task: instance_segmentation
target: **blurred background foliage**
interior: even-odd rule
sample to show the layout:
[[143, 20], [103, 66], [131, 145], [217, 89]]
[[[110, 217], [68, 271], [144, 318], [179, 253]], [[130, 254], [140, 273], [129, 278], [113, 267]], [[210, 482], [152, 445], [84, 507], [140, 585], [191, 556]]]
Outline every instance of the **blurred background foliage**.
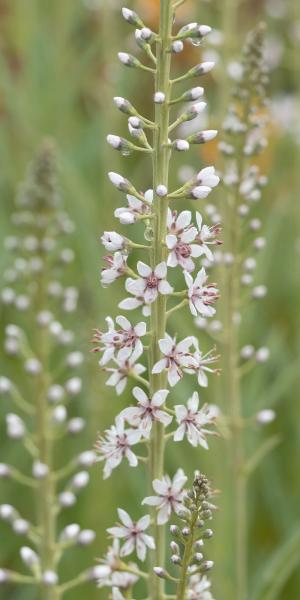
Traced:
[[[133, 49], [132, 32], [120, 17], [121, 2], [114, 0], [0, 0], [0, 154], [1, 239], [11, 232], [10, 218], [18, 185], [37, 146], [45, 135], [55, 137], [59, 148], [60, 181], [67, 208], [77, 227], [73, 242], [77, 257], [73, 267], [72, 281], [81, 288], [80, 314], [72, 325], [78, 332], [78, 346], [86, 355], [84, 392], [77, 407], [79, 413], [87, 418], [86, 432], [75, 441], [65, 441], [64, 455], [92, 447], [97, 432], [110, 425], [115, 415], [130, 399], [130, 392], [117, 399], [113, 389], [104, 387], [104, 378], [93, 355], [89, 354], [92, 327], [103, 326], [105, 314], [117, 315], [117, 302], [122, 296], [122, 285], [118, 283], [107, 290], [101, 289], [99, 282], [102, 249], [98, 239], [103, 230], [116, 228], [112, 212], [124, 200], [107, 182], [107, 169], [123, 173], [143, 190], [151, 186], [151, 173], [146, 157], [135, 156], [123, 159], [105, 144], [106, 133], [126, 133], [126, 121], [113, 107], [112, 96], [119, 95], [130, 98], [138, 109], [149, 115], [152, 107], [152, 81], [146, 74], [123, 69], [116, 59], [116, 51]], [[268, 245], [259, 258], [259, 283], [266, 283], [269, 291], [265, 300], [250, 307], [242, 321], [243, 342], [270, 346], [271, 358], [266, 365], [259, 366], [245, 379], [244, 394], [245, 415], [267, 406], [275, 407], [278, 417], [266, 432], [258, 430], [247, 439], [249, 454], [272, 433], [280, 433], [280, 444], [264, 460], [251, 478], [249, 488], [249, 534], [251, 590], [255, 599], [258, 576], [270, 560], [278, 560], [273, 570], [282, 572], [283, 582], [277, 595], [264, 597], [294, 600], [300, 596], [300, 576], [299, 409], [299, 270], [300, 246], [299, 221], [300, 152], [299, 85], [300, 11], [297, 0], [243, 0], [237, 8], [237, 0], [189, 0], [179, 10], [179, 19], [207, 23], [226, 35], [215, 34], [213, 44], [207, 45], [202, 53], [206, 60], [217, 60], [217, 69], [204, 83], [209, 104], [207, 127], [218, 128], [228, 100], [230, 64], [239, 58], [239, 50], [247, 31], [260, 20], [267, 21], [267, 43], [266, 56], [271, 68], [269, 146], [261, 160], [270, 181], [257, 212], [263, 221]], [[117, 506], [121, 505], [134, 515], [144, 493], [145, 477], [144, 469], [132, 470], [123, 466], [104, 484], [100, 467], [94, 469], [91, 485], [84, 491], [76, 507], [69, 509], [66, 522], [76, 522], [97, 530], [97, 540], [88, 551], [71, 550], [62, 564], [62, 572], [76, 573], [102, 555], [107, 545], [105, 529], [115, 520]], [[228, 587], [231, 571], [230, 556], [231, 550], [230, 531], [226, 530], [226, 492], [222, 480], [226, 442], [221, 439], [211, 441], [211, 452], [198, 454], [186, 445], [173, 448], [167, 457], [169, 471], [182, 466], [191, 474], [195, 467], [203, 469], [221, 490], [213, 546], [209, 558], [217, 560], [213, 579], [216, 598], [229, 600]], [[173, 184], [178, 181], [182, 165], [200, 166], [219, 163], [217, 144], [211, 143], [204, 148], [174, 159], [172, 171]], [[8, 568], [19, 564], [18, 551], [24, 541], [12, 535], [7, 525], [0, 523], [0, 565]], [[10, 482], [1, 485], [0, 502], [10, 502], [30, 516], [32, 508], [30, 497]], [[138, 0], [129, 3], [151, 27], [156, 28], [159, 2], [154, 0]], [[1, 428], [1, 460], [26, 465], [18, 444], [7, 441], [2, 423]], [[31, 588], [0, 588], [0, 597], [6, 600], [33, 600], [36, 596]], [[176, 59], [178, 72], [199, 61], [200, 49], [191, 47]], [[108, 591], [91, 587], [72, 592], [65, 598], [107, 598]], [[220, 380], [201, 395], [212, 403], [222, 401], [222, 374]], [[1, 353], [1, 374], [13, 375], [14, 363]], [[180, 335], [194, 326], [187, 317], [173, 322]], [[191, 393], [191, 383], [187, 380], [175, 388], [179, 399]], [[2, 251], [0, 257], [1, 274], [10, 258]], [[1, 309], [1, 329], [10, 317]], [[1, 418], [8, 410], [4, 401], [0, 406]], [[284, 553], [282, 558], [273, 555], [276, 549]], [[215, 196], [222, 203], [222, 190]], [[199, 331], [204, 346], [208, 343]]]

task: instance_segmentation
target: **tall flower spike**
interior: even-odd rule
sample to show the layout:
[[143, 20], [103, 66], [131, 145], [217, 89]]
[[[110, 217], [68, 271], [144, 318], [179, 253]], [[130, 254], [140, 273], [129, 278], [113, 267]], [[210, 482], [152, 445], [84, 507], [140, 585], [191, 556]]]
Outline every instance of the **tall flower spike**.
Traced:
[[[22, 383], [19, 387], [4, 376], [0, 377], [0, 394], [7, 396], [9, 411], [6, 418], [8, 435], [21, 453], [25, 448], [31, 459], [24, 472], [11, 465], [0, 465], [0, 479], [13, 479], [17, 487], [27, 485], [32, 492], [32, 505], [38, 504], [37, 512], [32, 509], [29, 521], [18, 513], [17, 509], [7, 504], [0, 507], [0, 518], [7, 522], [16, 534], [25, 536], [32, 547], [24, 545], [19, 553], [27, 573], [1, 570], [0, 583], [6, 581], [16, 585], [35, 585], [46, 600], [60, 600], [64, 593], [64, 587], [69, 585], [60, 569], [59, 561], [70, 545], [84, 546], [93, 542], [96, 534], [90, 530], [81, 530], [78, 524], [70, 525], [57, 535], [58, 517], [61, 510], [75, 503], [79, 492], [87, 485], [89, 477], [86, 470], [95, 462], [96, 454], [90, 451], [82, 453], [63, 466], [55, 460], [60, 440], [79, 433], [84, 425], [83, 419], [76, 417], [68, 419], [68, 402], [81, 393], [82, 378], [75, 375], [83, 360], [82, 353], [74, 349], [74, 334], [69, 328], [65, 329], [63, 323], [76, 308], [77, 292], [74, 287], [64, 287], [65, 273], [73, 251], [63, 246], [62, 241], [75, 228], [63, 208], [57, 181], [57, 171], [54, 145], [46, 140], [40, 147], [17, 197], [16, 206], [11, 218], [16, 228], [14, 267], [6, 272], [5, 277], [9, 275], [10, 303], [10, 319], [15, 311], [15, 323], [9, 323], [5, 329], [5, 349], [15, 362], [24, 367]], [[74, 573], [73, 587], [91, 579], [91, 568], [79, 574]], [[2, 299], [8, 300], [3, 288]], [[22, 312], [26, 312], [26, 319], [22, 318]], [[61, 361], [54, 360], [58, 355]]]
[[[268, 76], [263, 56], [264, 26], [258, 26], [247, 38], [240, 64], [240, 80], [234, 85], [230, 107], [223, 125], [223, 134], [219, 149], [223, 152], [225, 165], [223, 179], [228, 193], [221, 199], [224, 207], [225, 240], [226, 252], [223, 257], [225, 282], [223, 294], [227, 297], [224, 332], [224, 380], [221, 393], [227, 398], [227, 412], [228, 422], [232, 428], [230, 439], [231, 447], [231, 479], [230, 490], [233, 495], [232, 502], [234, 514], [232, 529], [234, 533], [234, 554], [235, 574], [232, 591], [240, 600], [245, 600], [249, 594], [246, 585], [246, 499], [246, 466], [247, 459], [244, 438], [245, 427], [236, 427], [237, 422], [256, 425], [256, 418], [243, 420], [243, 401], [241, 383], [243, 373], [248, 372], [255, 364], [260, 362], [260, 351], [256, 351], [249, 342], [242, 339], [239, 326], [239, 311], [242, 304], [244, 309], [247, 301], [257, 301], [266, 295], [266, 287], [255, 282], [256, 255], [266, 245], [263, 236], [255, 237], [260, 225], [253, 212], [262, 196], [262, 192], [267, 180], [256, 163], [256, 158], [266, 145], [265, 129], [266, 119], [266, 87]], [[268, 353], [263, 350], [262, 357], [267, 361]], [[265, 455], [258, 449], [258, 456]]]
[[[111, 587], [114, 599], [135, 595], [133, 575], [148, 580], [148, 600], [161, 600], [164, 596], [164, 551], [167, 521], [173, 514], [184, 510], [184, 486], [187, 479], [180, 466], [173, 477], [165, 472], [164, 451], [166, 437], [177, 443], [186, 437], [191, 445], [207, 448], [206, 436], [212, 432], [218, 410], [206, 405], [199, 409], [197, 391], [190, 400], [183, 398], [175, 408], [169, 388], [179, 383], [186, 373], [194, 375], [196, 385], [208, 386], [207, 374], [218, 372], [212, 365], [217, 358], [212, 351], [201, 351], [197, 338], [187, 333], [179, 342], [167, 321], [175, 311], [186, 308], [187, 314], [211, 316], [215, 313], [214, 302], [218, 296], [217, 286], [206, 282], [203, 260], [214, 260], [210, 245], [220, 243], [216, 238], [221, 228], [216, 224], [211, 227], [204, 223], [199, 212], [195, 214], [184, 206], [178, 213], [172, 205], [176, 199], [182, 203], [191, 199], [198, 210], [220, 181], [213, 166], [203, 167], [196, 176], [177, 189], [173, 189], [169, 175], [171, 158], [174, 152], [188, 152], [191, 145], [209, 142], [218, 134], [215, 130], [199, 131], [186, 139], [178, 138], [174, 132], [181, 123], [196, 120], [207, 104], [201, 101], [205, 88], [197, 85], [178, 96], [175, 92], [176, 84], [191, 77], [205, 76], [215, 66], [210, 62], [200, 63], [181, 76], [171, 79], [171, 63], [176, 54], [183, 51], [186, 39], [198, 46], [210, 32], [210, 27], [195, 22], [173, 33], [174, 18], [178, 3], [165, 0], [160, 2], [159, 31], [151, 31], [131, 9], [123, 8], [122, 12], [126, 21], [136, 27], [135, 40], [140, 50], [139, 60], [126, 52], [120, 52], [119, 58], [124, 65], [153, 73], [154, 78], [153, 101], [153, 114], [149, 117], [139, 113], [130, 101], [118, 96], [113, 99], [118, 109], [128, 116], [128, 128], [134, 144], [114, 134], [108, 136], [108, 142], [125, 156], [131, 151], [147, 150], [152, 161], [152, 189], [138, 191], [131, 182], [122, 175], [111, 171], [108, 176], [115, 188], [126, 195], [126, 202], [113, 212], [122, 225], [144, 224], [145, 244], [140, 244], [111, 230], [102, 236], [104, 247], [113, 254], [105, 259], [109, 266], [102, 271], [101, 279], [104, 286], [119, 280], [119, 286], [124, 282], [127, 295], [119, 304], [119, 309], [129, 311], [139, 310], [149, 322], [146, 327], [139, 317], [136, 325], [119, 315], [116, 320], [107, 317], [108, 333], [96, 331], [93, 341], [97, 344], [95, 350], [103, 353], [99, 366], [111, 374], [107, 382], [119, 395], [132, 381], [136, 405], [123, 407], [114, 424], [95, 444], [99, 461], [104, 462], [104, 477], [113, 476], [114, 469], [124, 463], [134, 468], [146, 462], [156, 496], [148, 496], [142, 503], [150, 507], [150, 515], [138, 515], [135, 523], [122, 508], [118, 510], [121, 524], [108, 530], [116, 538], [125, 540], [125, 544], [118, 547], [118, 556], [113, 558], [113, 566], [106, 561], [100, 585]], [[144, 560], [147, 545], [149, 552], [151, 569], [148, 577], [142, 569], [123, 560], [129, 552], [135, 552], [137, 560]], [[209, 588], [209, 583], [195, 575], [188, 592], [194, 595]], [[182, 283], [177, 291], [169, 282], [175, 268]], [[193, 102], [178, 116], [172, 114], [178, 103]], [[136, 247], [145, 255], [136, 263], [131, 255]], [[144, 532], [150, 522], [152, 530], [149, 544]], [[119, 575], [129, 574], [128, 590]], [[145, 65], [141, 57], [143, 51], [145, 56]]]

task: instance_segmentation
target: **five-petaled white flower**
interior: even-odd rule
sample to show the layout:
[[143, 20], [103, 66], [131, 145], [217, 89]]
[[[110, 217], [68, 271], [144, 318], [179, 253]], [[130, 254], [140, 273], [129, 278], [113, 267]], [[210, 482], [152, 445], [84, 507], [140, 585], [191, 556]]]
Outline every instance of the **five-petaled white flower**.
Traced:
[[198, 233], [196, 227], [191, 225], [191, 218], [192, 216], [190, 211], [182, 211], [177, 217], [177, 212], [169, 210], [167, 224], [169, 233], [166, 237], [166, 245], [170, 251], [167, 262], [168, 266], [173, 267], [180, 265], [185, 271], [193, 271], [195, 267], [194, 261], [191, 259], [203, 255], [203, 247], [198, 243], [193, 243], [196, 239]]
[[128, 206], [126, 207], [117, 208], [114, 213], [115, 217], [118, 218], [121, 224], [132, 224], [136, 222], [139, 218], [144, 216], [150, 214], [151, 210], [149, 204], [151, 205], [153, 198], [153, 190], [147, 190], [144, 195], [145, 199], [148, 203], [145, 203], [133, 196], [129, 194], [127, 196]]
[[[138, 580], [138, 578], [135, 574], [122, 571], [121, 572], [120, 543], [119, 539], [114, 538], [112, 545], [108, 549], [104, 558], [99, 560], [100, 564], [96, 567], [97, 577], [97, 584], [100, 588], [105, 586], [124, 589], [128, 588], [135, 584]], [[137, 568], [134, 563], [129, 563], [129, 567]]]
[[161, 372], [166, 368], [168, 372], [168, 382], [173, 387], [183, 376], [183, 368], [195, 369], [198, 365], [198, 363], [194, 356], [190, 351], [190, 348], [193, 344], [197, 350], [197, 341], [194, 336], [189, 336], [177, 344], [176, 339], [166, 334], [165, 338], [159, 340], [159, 346], [164, 357], [153, 366], [152, 373], [157, 374]]
[[192, 369], [187, 369], [186, 372], [190, 374], [195, 373], [197, 374], [198, 382], [201, 387], [208, 387], [208, 379], [206, 373], [214, 373], [218, 374], [220, 372], [219, 369], [212, 368], [211, 365], [216, 362], [219, 358], [219, 356], [214, 355], [214, 348], [204, 354], [198, 348], [197, 352], [193, 355], [198, 365]]
[[103, 356], [99, 365], [104, 366], [114, 357], [116, 352], [116, 358], [121, 361], [129, 358], [133, 351], [136, 350], [141, 354], [143, 350], [143, 346], [140, 338], [144, 336], [146, 332], [146, 323], [141, 322], [134, 326], [129, 321], [125, 316], [117, 316], [116, 321], [120, 328], [116, 330], [114, 322], [110, 317], [106, 317], [106, 321], [108, 326], [108, 331], [104, 333], [97, 329], [94, 332], [93, 343], [101, 344], [93, 348], [93, 352], [103, 352]]
[[220, 225], [216, 224], [209, 227], [202, 222], [202, 217], [200, 213], [196, 211], [196, 218], [198, 229], [198, 233], [196, 237], [196, 241], [200, 244], [201, 251], [201, 255], [205, 255], [208, 260], [212, 262], [214, 261], [214, 256], [208, 245], [221, 245], [222, 243], [217, 237], [221, 231]]
[[105, 231], [101, 238], [102, 245], [103, 244], [105, 248], [105, 249], [111, 252], [119, 251], [125, 249], [127, 244], [125, 238], [121, 235], [116, 232], [113, 231], [109, 232]]
[[[167, 281], [166, 279], [167, 273], [167, 266], [165, 262], [162, 262], [153, 269], [141, 261], [137, 262], [137, 270], [140, 276], [136, 279], [128, 278], [126, 282], [126, 288], [128, 292], [140, 299], [140, 305], [143, 300], [145, 304], [152, 304], [157, 298], [159, 293], [165, 295], [172, 293], [173, 289]], [[125, 301], [122, 302], [122, 307], [125, 308]]]
[[194, 281], [190, 273], [185, 272], [184, 275], [188, 290], [189, 305], [192, 315], [197, 316], [198, 312], [203, 317], [211, 317], [216, 313], [215, 309], [212, 305], [219, 297], [218, 289], [212, 284], [205, 285], [207, 280], [207, 276], [204, 268], [202, 267]]
[[139, 442], [142, 434], [136, 429], [125, 429], [124, 424], [124, 420], [121, 415], [118, 415], [115, 420], [115, 424], [109, 429], [105, 431], [105, 438], [99, 437], [95, 445], [95, 447], [97, 454], [97, 461], [105, 461], [103, 476], [106, 480], [111, 474], [112, 470], [118, 467], [124, 457], [126, 457], [131, 467], [136, 467], [138, 463], [138, 459], [131, 449], [131, 447]]
[[101, 274], [101, 284], [106, 287], [117, 279], [125, 274], [127, 269], [127, 255], [121, 253], [121, 252], [117, 252], [112, 256], [108, 256], [104, 257], [104, 259], [108, 265], [108, 268], [102, 269]]
[[172, 511], [178, 513], [183, 507], [183, 499], [185, 494], [183, 488], [187, 480], [187, 478], [182, 469], [178, 469], [172, 481], [169, 476], [165, 475], [162, 480], [156, 479], [153, 482], [153, 489], [158, 495], [147, 497], [143, 500], [142, 504], [146, 504], [152, 506], [156, 506], [158, 511], [157, 519], [157, 523], [161, 525], [165, 524], [171, 516]]
[[126, 387], [128, 378], [130, 376], [134, 377], [139, 375], [147, 369], [141, 364], [136, 362], [142, 353], [142, 348], [136, 347], [132, 353], [129, 357], [114, 359], [116, 367], [104, 367], [105, 371], [112, 373], [108, 380], [106, 381], [106, 385], [116, 388], [117, 395], [121, 395]]
[[195, 575], [190, 578], [189, 587], [187, 594], [187, 600], [213, 600], [213, 597], [210, 591], [211, 583], [205, 575], [202, 576], [199, 574]]
[[191, 398], [188, 399], [187, 403], [187, 407], [183, 405], [179, 405], [175, 406], [176, 420], [179, 425], [178, 429], [174, 432], [174, 441], [182, 441], [185, 435], [186, 435], [190, 444], [195, 447], [199, 445], [208, 450], [208, 446], [205, 435], [209, 434], [213, 434], [213, 432], [206, 428], [214, 423], [216, 414], [214, 408], [206, 404], [199, 410], [199, 397], [197, 392], [194, 392]]
[[129, 407], [124, 409], [121, 414], [125, 420], [134, 427], [138, 428], [142, 435], [147, 439], [150, 435], [153, 421], [157, 421], [161, 423], [166, 427], [172, 422], [172, 416], [171, 416], [161, 408], [165, 401], [169, 391], [163, 389], [154, 393], [151, 399], [140, 387], [135, 387], [133, 390], [133, 394], [139, 404], [135, 407]]
[[146, 534], [145, 531], [150, 526], [150, 515], [145, 515], [136, 522], [133, 522], [127, 512], [119, 508], [118, 513], [121, 523], [120, 525], [108, 529], [107, 531], [115, 538], [125, 538], [125, 542], [120, 551], [120, 556], [122, 557], [127, 556], [135, 550], [138, 557], [141, 561], [145, 561], [147, 548], [154, 549], [155, 545], [153, 537]]

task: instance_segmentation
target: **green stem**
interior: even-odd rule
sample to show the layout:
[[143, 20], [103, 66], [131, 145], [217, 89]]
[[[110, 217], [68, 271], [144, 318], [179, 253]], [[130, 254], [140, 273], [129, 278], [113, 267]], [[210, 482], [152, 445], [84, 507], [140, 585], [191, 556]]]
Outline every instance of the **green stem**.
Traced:
[[[158, 185], [163, 184], [168, 188], [170, 152], [168, 145], [168, 131], [170, 116], [169, 100], [170, 96], [170, 77], [171, 55], [169, 51], [173, 17], [172, 0], [160, 0], [160, 14], [159, 37], [156, 54], [157, 62], [157, 68], [155, 80], [155, 90], [165, 93], [165, 103], [155, 105], [155, 121], [157, 128], [154, 133], [153, 156], [153, 185], [154, 193]], [[156, 375], [152, 374], [153, 365], [160, 359], [159, 340], [165, 336], [166, 322], [166, 297], [160, 294], [156, 302], [152, 304], [151, 317], [151, 325], [152, 335], [149, 354], [150, 390], [151, 397], [158, 390], [166, 387], [166, 373]], [[153, 249], [151, 255], [151, 264], [153, 268], [161, 262], [166, 260], [167, 249], [161, 242], [165, 239], [168, 203], [167, 198], [161, 198], [155, 194], [153, 207], [156, 217], [154, 222], [153, 243]], [[151, 484], [155, 478], [161, 479], [164, 473], [164, 428], [161, 423], [155, 422], [153, 426], [153, 432], [150, 444], [149, 455], [149, 471]], [[165, 562], [165, 527], [156, 525], [156, 511], [152, 508], [152, 516], [154, 523], [154, 534], [156, 546], [154, 554], [152, 567], [157, 566], [163, 567]], [[154, 600], [164, 600], [164, 580], [155, 576], [152, 568], [149, 580], [149, 599]]]
[[194, 534], [198, 516], [196, 510], [193, 514], [190, 526], [190, 535], [185, 545], [180, 576], [180, 582], [178, 588], [176, 599], [179, 600], [185, 600], [186, 596], [186, 589], [188, 581], [188, 569], [190, 562], [193, 550], [194, 538]]
[[[49, 417], [48, 410], [47, 393], [49, 385], [48, 356], [49, 357], [47, 331], [45, 328], [39, 328], [37, 336], [37, 357], [42, 365], [42, 369], [37, 382], [36, 419], [36, 424], [38, 455], [38, 459], [44, 464], [48, 466], [48, 474], [44, 477], [38, 480], [37, 492], [38, 514], [39, 526], [41, 533], [39, 551], [42, 572], [46, 570], [56, 571], [56, 515], [54, 510], [55, 502], [55, 481], [52, 476], [53, 464], [53, 447], [49, 429]], [[37, 313], [45, 308], [46, 304], [46, 279], [43, 272], [38, 280], [37, 299]], [[41, 598], [44, 600], [59, 600], [61, 597], [60, 589], [56, 586], [43, 587], [41, 590]]]

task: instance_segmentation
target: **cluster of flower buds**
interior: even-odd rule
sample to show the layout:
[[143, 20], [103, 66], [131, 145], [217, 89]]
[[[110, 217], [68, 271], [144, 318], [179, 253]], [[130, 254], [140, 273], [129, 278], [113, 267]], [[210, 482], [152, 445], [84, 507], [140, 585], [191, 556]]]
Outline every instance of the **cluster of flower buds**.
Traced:
[[[157, 576], [177, 582], [178, 597], [183, 597], [189, 600], [214, 600], [210, 590], [211, 584], [206, 574], [213, 566], [213, 561], [205, 559], [204, 550], [205, 541], [212, 537], [213, 533], [212, 529], [207, 527], [206, 522], [211, 520], [213, 511], [216, 507], [211, 501], [212, 492], [208, 480], [203, 474], [196, 472], [192, 489], [185, 493], [180, 507], [177, 512], [178, 524], [171, 524], [170, 532], [173, 539], [170, 544], [171, 556], [171, 562], [176, 568], [178, 576], [174, 577], [164, 568], [156, 566], [154, 570]], [[181, 596], [183, 584], [186, 594]]]
[[[194, 376], [195, 386], [208, 387], [208, 374], [219, 372], [215, 364], [218, 358], [214, 348], [207, 352], [200, 349], [199, 341], [192, 335], [179, 340], [170, 332], [168, 318], [183, 307], [194, 317], [212, 318], [215, 313], [215, 304], [219, 296], [217, 285], [209, 281], [203, 264], [210, 266], [214, 260], [213, 247], [220, 245], [220, 227], [219, 220], [205, 224], [198, 207], [219, 183], [219, 177], [212, 165], [202, 169], [177, 189], [170, 190], [168, 178], [154, 175], [152, 189], [138, 190], [132, 182], [122, 175], [111, 171], [108, 175], [113, 186], [126, 197], [126, 202], [113, 213], [122, 225], [144, 225], [144, 244], [138, 243], [129, 237], [115, 231], [105, 231], [100, 240], [108, 254], [104, 259], [106, 264], [101, 273], [101, 283], [105, 288], [117, 280], [124, 283], [126, 296], [119, 304], [120, 311], [133, 312], [132, 320], [119, 313], [117, 317], [106, 317], [107, 330], [96, 329], [93, 336], [94, 352], [100, 354], [99, 366], [109, 374], [106, 384], [115, 388], [119, 396], [132, 381], [135, 385], [132, 390], [133, 404], [120, 412], [112, 426], [99, 436], [95, 448], [98, 460], [104, 463], [103, 475], [106, 480], [124, 460], [133, 468], [162, 451], [153, 447], [158, 428], [160, 436], [178, 442], [185, 440], [194, 447], [208, 448], [207, 437], [213, 433], [218, 410], [214, 405], [201, 404], [197, 390], [180, 403], [170, 401], [173, 389], [186, 374]], [[158, 71], [171, 61], [173, 55], [182, 51], [186, 42], [199, 45], [211, 30], [208, 26], [191, 23], [172, 35], [173, 11], [169, 5], [167, 23], [160, 24], [160, 34], [149, 29], [135, 12], [127, 8], [121, 9], [124, 19], [136, 28], [135, 39], [139, 51], [145, 52], [147, 64], [124, 51], [118, 54], [122, 65], [152, 73], [155, 79], [153, 102], [154, 121], [141, 114], [129, 100], [118, 96], [114, 98], [115, 106], [128, 118], [128, 130], [132, 140], [113, 134], [107, 136], [107, 142], [124, 156], [134, 152], [146, 152], [155, 164], [165, 159], [166, 166], [173, 152], [187, 152], [193, 144], [203, 144], [214, 139], [218, 132], [214, 130], [197, 131], [198, 118], [207, 106], [202, 100], [204, 89], [198, 85], [177, 96], [172, 92], [177, 83], [209, 73], [215, 65], [211, 62], [201, 62], [181, 76], [171, 79], [171, 73], [167, 73], [168, 85], [163, 83]], [[162, 470], [152, 472], [152, 483], [155, 495], [144, 498], [142, 504], [150, 507], [151, 515], [145, 514], [135, 521], [122, 508], [118, 509], [119, 523], [107, 531], [113, 538], [113, 543], [99, 567], [99, 586], [110, 586], [115, 600], [121, 600], [129, 595], [138, 578], [143, 577], [141, 570], [133, 563], [124, 563], [123, 558], [134, 553], [138, 561], [144, 561], [147, 553], [157, 551], [156, 527], [163, 527], [174, 512], [187, 511], [184, 487], [187, 478], [180, 467], [172, 478]], [[192, 134], [183, 139], [173, 133], [179, 126], [192, 121], [195, 126]], [[197, 210], [177, 210], [177, 204], [191, 200]], [[194, 572], [194, 590], [208, 587], [204, 579], [199, 580]], [[154, 590], [158, 580], [151, 571], [154, 584], [150, 594], [155, 600], [163, 594]], [[171, 112], [181, 103], [185, 107], [171, 123]], [[146, 259], [135, 261], [132, 255], [136, 248]], [[173, 284], [180, 279], [182, 283], [178, 292]], [[156, 331], [160, 319], [166, 326]], [[133, 316], [138, 308], [143, 318]], [[161, 313], [157, 316], [157, 307], [163, 305]], [[150, 346], [150, 362], [145, 355]], [[162, 61], [160, 52], [166, 53]], [[179, 277], [173, 276], [176, 268]], [[158, 459], [163, 464], [163, 455]]]
[[[75, 456], [65, 465], [54, 463], [54, 447], [64, 440], [81, 432], [85, 424], [81, 417], [68, 417], [69, 406], [82, 390], [82, 378], [78, 372], [84, 360], [83, 354], [74, 347], [74, 332], [62, 324], [57, 315], [70, 320], [64, 313], [72, 313], [76, 308], [78, 292], [73, 286], [63, 287], [68, 277], [66, 266], [73, 260], [73, 250], [64, 246], [65, 235], [74, 231], [74, 225], [63, 210], [56, 177], [57, 173], [54, 144], [47, 140], [41, 146], [20, 189], [12, 218], [17, 234], [6, 239], [5, 247], [14, 253], [13, 266], [4, 274], [8, 285], [1, 292], [4, 315], [8, 322], [5, 328], [4, 350], [8, 356], [8, 367], [19, 375], [17, 382], [1, 374], [0, 381], [0, 395], [9, 401], [6, 422], [7, 436], [19, 444], [19, 452], [27, 452], [29, 460], [24, 470], [4, 463], [0, 463], [0, 478], [13, 480], [17, 486], [27, 486], [42, 505], [37, 515], [29, 515], [32, 522], [20, 516], [16, 508], [8, 504], [0, 505], [0, 518], [8, 523], [16, 534], [27, 538], [33, 547], [23, 546], [20, 552], [23, 563], [30, 572], [30, 576], [12, 571], [0, 570], [0, 582], [10, 581], [17, 584], [32, 584], [42, 588], [51, 587], [55, 592], [55, 598], [61, 597], [68, 582], [60, 581], [58, 563], [64, 552], [74, 544], [84, 546], [93, 542], [95, 533], [76, 524], [69, 525], [56, 536], [57, 518], [61, 510], [75, 504], [79, 492], [89, 483], [88, 469], [95, 463], [95, 452], [87, 451]], [[83, 572], [73, 583], [81, 583], [94, 577], [89, 570]], [[17, 312], [12, 323], [13, 311]]]

